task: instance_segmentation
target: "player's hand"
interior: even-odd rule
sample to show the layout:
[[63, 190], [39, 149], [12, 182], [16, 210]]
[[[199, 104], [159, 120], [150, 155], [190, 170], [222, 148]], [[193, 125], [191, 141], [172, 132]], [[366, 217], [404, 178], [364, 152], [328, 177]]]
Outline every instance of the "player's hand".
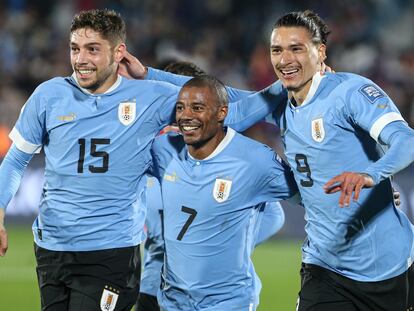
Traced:
[[324, 186], [325, 193], [330, 194], [335, 193], [341, 190], [341, 194], [339, 200], [339, 207], [349, 206], [352, 195], [354, 192], [353, 199], [354, 201], [358, 201], [360, 193], [362, 188], [369, 188], [374, 186], [375, 184], [371, 176], [364, 174], [353, 172], [344, 172], [328, 181]]
[[8, 239], [7, 232], [4, 226], [2, 225], [0, 225], [0, 255], [1, 257], [5, 256], [6, 253], [8, 248]]
[[395, 205], [398, 207], [401, 205], [400, 194], [401, 193], [394, 188], [392, 188], [393, 192], [393, 197]]
[[134, 56], [127, 51], [125, 51], [124, 56], [120, 63], [119, 62], [118, 70], [118, 74], [119, 74], [129, 79], [144, 79], [147, 73], [147, 67], [146, 67]]
[[325, 75], [323, 74], [327, 72], [330, 73], [335, 73], [335, 72], [331, 67], [327, 65], [323, 62], [321, 65], [321, 68], [320, 73], [321, 75]]

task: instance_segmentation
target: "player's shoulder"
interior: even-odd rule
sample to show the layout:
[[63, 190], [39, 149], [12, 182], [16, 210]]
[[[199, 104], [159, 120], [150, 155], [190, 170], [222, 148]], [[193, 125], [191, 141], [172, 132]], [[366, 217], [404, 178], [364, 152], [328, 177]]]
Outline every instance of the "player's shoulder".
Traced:
[[152, 147], [155, 152], [162, 153], [180, 153], [184, 148], [185, 147], [185, 143], [181, 134], [176, 132], [169, 132], [162, 135], [157, 136], [154, 140], [153, 145]]
[[340, 73], [326, 74], [327, 82], [338, 87], [338, 90], [345, 92], [347, 91], [351, 92], [356, 91], [363, 88], [368, 85], [376, 85], [373, 81], [367, 78], [357, 74], [345, 72], [338, 72]]
[[146, 93], [151, 93], [155, 95], [169, 96], [175, 94], [179, 91], [179, 87], [167, 82], [162, 81], [148, 80], [137, 80], [122, 78], [122, 86], [127, 89], [132, 89], [136, 91], [140, 91]]
[[233, 149], [236, 149], [242, 151], [237, 153], [238, 157], [253, 161], [259, 161], [266, 158], [272, 159], [275, 155], [274, 151], [268, 146], [248, 137], [236, 132], [235, 131], [234, 137], [232, 141]]
[[71, 89], [73, 88], [73, 84], [70, 80], [70, 77], [55, 77], [51, 79], [50, 79], [39, 84], [37, 88], [35, 89], [34, 94], [41, 94], [41, 96], [49, 96], [62, 95], [62, 92], [66, 92]]

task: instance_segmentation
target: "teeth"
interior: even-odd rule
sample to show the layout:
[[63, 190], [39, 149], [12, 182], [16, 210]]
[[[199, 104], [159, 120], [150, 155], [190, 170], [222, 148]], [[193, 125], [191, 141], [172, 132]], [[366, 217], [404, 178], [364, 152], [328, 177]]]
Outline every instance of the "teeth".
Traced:
[[198, 128], [198, 126], [182, 126], [182, 129], [186, 131], [194, 130]]
[[282, 70], [281, 72], [284, 74], [290, 74], [298, 72], [298, 69], [291, 69], [289, 70]]
[[78, 70], [80, 74], [81, 73], [83, 76], [85, 74], [89, 74], [93, 72], [93, 70]]

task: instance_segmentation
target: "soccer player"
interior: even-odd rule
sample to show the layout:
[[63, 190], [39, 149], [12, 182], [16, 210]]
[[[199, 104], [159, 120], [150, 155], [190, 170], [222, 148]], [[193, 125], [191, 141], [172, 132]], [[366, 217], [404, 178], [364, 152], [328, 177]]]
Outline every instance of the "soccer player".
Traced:
[[[4, 227], [4, 209], [17, 190], [24, 170], [34, 153], [44, 148], [46, 159], [45, 182], [38, 216], [33, 225], [38, 281], [40, 290], [42, 310], [129, 310], [137, 299], [140, 274], [139, 244], [144, 238], [143, 230], [145, 210], [137, 204], [137, 186], [151, 162], [150, 147], [153, 139], [161, 129], [172, 122], [178, 87], [163, 82], [126, 80], [116, 73], [125, 52], [125, 24], [118, 13], [108, 10], [92, 10], [82, 12], [74, 17], [70, 31], [70, 58], [74, 74], [69, 77], [58, 77], [42, 83], [28, 99], [10, 136], [14, 142], [0, 167], [0, 256], [4, 255], [8, 247], [7, 233]], [[248, 117], [259, 108], [266, 115], [273, 104], [269, 102], [267, 106], [230, 105], [228, 117], [231, 122], [244, 121], [251, 124]]]
[[[406, 310], [414, 307], [413, 227], [404, 213], [394, 207], [392, 189], [389, 177], [405, 167], [414, 160], [414, 131], [409, 128], [392, 101], [380, 87], [364, 77], [347, 73], [328, 74], [321, 76], [317, 70], [326, 57], [326, 45], [329, 32], [323, 21], [312, 11], [288, 13], [277, 21], [271, 36], [271, 60], [276, 74], [288, 91], [289, 99], [285, 106], [275, 112], [275, 117], [280, 127], [285, 146], [286, 157], [293, 168], [306, 212], [306, 231], [308, 236], [303, 246], [302, 284], [298, 302], [298, 310]], [[379, 150], [387, 146], [385, 153]]]
[[[278, 20], [272, 33], [270, 46], [271, 60], [276, 74], [288, 92], [286, 104], [278, 107], [274, 112], [274, 116], [281, 129], [287, 159], [293, 168], [305, 209], [307, 223], [305, 229], [308, 235], [303, 247], [302, 285], [299, 295], [298, 310], [406, 310], [414, 307], [414, 242], [413, 227], [404, 213], [395, 208], [392, 197], [390, 177], [414, 161], [414, 132], [406, 123], [392, 101], [382, 89], [370, 80], [354, 74], [342, 73], [320, 75], [319, 70], [326, 57], [327, 27], [317, 15], [310, 11], [287, 14]], [[249, 104], [257, 103], [275, 94], [272, 89], [277, 83], [249, 98]], [[179, 79], [149, 68], [147, 78], [162, 79]]]
[[223, 123], [227, 113], [227, 94], [224, 86], [215, 79], [208, 76], [201, 76], [192, 79], [186, 83], [180, 91], [176, 106], [176, 121], [182, 135], [176, 133], [163, 135], [155, 140], [152, 148], [154, 160], [151, 174], [157, 178], [160, 183], [162, 192], [165, 253], [162, 288], [157, 297], [162, 310], [255, 310], [258, 300], [257, 278], [250, 258], [255, 242], [255, 234], [261, 209], [267, 201], [285, 199], [293, 195], [297, 190], [289, 175], [270, 148], [237, 133], [229, 127], [224, 128]]
[[[141, 276], [140, 291], [137, 303], [136, 309], [146, 311], [160, 311], [157, 300], [157, 293], [161, 283], [161, 269], [164, 262], [164, 245], [161, 226], [162, 210], [161, 192], [158, 180], [152, 177], [148, 177], [145, 188], [141, 194], [141, 204], [145, 205], [147, 209], [146, 219], [147, 239], [144, 245], [144, 259], [143, 272]], [[279, 231], [283, 225], [285, 220], [283, 209], [279, 202], [268, 202], [259, 210], [262, 213], [259, 215], [258, 226], [255, 233], [255, 245], [263, 242], [268, 239]], [[261, 122], [246, 130], [244, 134], [277, 150], [279, 154], [283, 154], [280, 145], [280, 137], [275, 137], [275, 135], [279, 135], [273, 124]], [[164, 69], [165, 71], [187, 76], [199, 76], [206, 73], [192, 62], [178, 61], [168, 64]], [[233, 92], [231, 99], [232, 101], [253, 93], [242, 91], [241, 93]], [[261, 281], [257, 279], [258, 287]]]

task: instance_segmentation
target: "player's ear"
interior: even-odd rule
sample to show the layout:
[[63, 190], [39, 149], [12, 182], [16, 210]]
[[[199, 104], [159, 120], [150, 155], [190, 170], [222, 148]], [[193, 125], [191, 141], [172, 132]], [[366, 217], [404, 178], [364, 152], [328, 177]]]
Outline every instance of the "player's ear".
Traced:
[[218, 121], [220, 122], [224, 121], [225, 117], [226, 118], [228, 111], [228, 105], [222, 105], [219, 107], [218, 114]]
[[122, 62], [121, 61], [124, 57], [126, 51], [126, 47], [125, 43], [121, 43], [117, 45], [116, 45], [114, 53], [114, 61], [118, 63]]
[[324, 44], [320, 44], [318, 48], [318, 52], [319, 62], [322, 63], [326, 60], [327, 56], [326, 55], [326, 45]]

